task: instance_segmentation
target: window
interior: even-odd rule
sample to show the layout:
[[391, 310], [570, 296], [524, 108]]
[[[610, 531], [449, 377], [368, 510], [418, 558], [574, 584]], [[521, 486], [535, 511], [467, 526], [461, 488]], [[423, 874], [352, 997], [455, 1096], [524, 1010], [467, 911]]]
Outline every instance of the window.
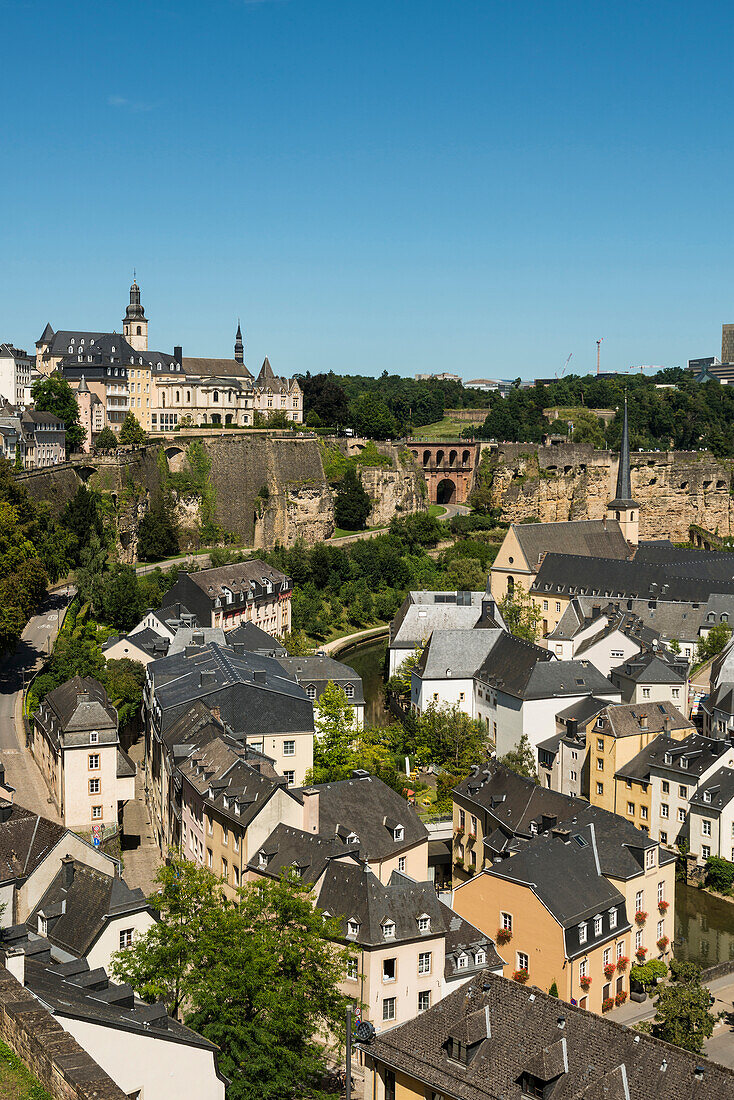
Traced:
[[501, 926], [503, 930], [512, 931], [512, 924], [513, 922], [511, 914], [505, 912], [501, 912], [500, 916], [501, 920]]
[[588, 960], [584, 958], [579, 964], [579, 979], [586, 977], [588, 974]]
[[352, 920], [348, 920], [348, 935], [355, 937], [359, 934], [360, 925], [358, 921]]
[[641, 805], [640, 809], [640, 813], [641, 819], [646, 820], [648, 817], [648, 809], [645, 805]]
[[130, 928], [121, 930], [119, 936], [119, 945], [121, 951], [131, 946], [133, 941], [134, 929]]
[[711, 836], [711, 819], [702, 819], [702, 835], [709, 837]]
[[421, 916], [418, 920], [418, 930], [421, 932], [430, 931], [430, 917], [426, 916]]
[[643, 934], [642, 930], [638, 930], [635, 934], [635, 949], [637, 950], [642, 947], [642, 942]]
[[610, 929], [614, 929], [617, 927], [618, 917], [618, 912], [616, 906], [609, 910], [609, 919]]
[[678, 699], [680, 694], [680, 689], [678, 688], [672, 688], [672, 696], [674, 699]]
[[623, 957], [624, 951], [624, 943], [621, 941], [616, 944], [616, 955], [617, 959]]
[[428, 974], [431, 970], [431, 952], [421, 952], [418, 956], [418, 974]]
[[312, 700], [316, 698], [316, 689], [314, 685], [308, 685], [306, 688], [306, 693], [308, 698]]
[[604, 763], [603, 758], [597, 758], [597, 770], [602, 771], [604, 770]]
[[597, 750], [599, 751], [603, 751], [604, 749], [604, 742], [603, 738], [598, 738], [597, 741]]
[[396, 1017], [396, 998], [394, 997], [383, 999], [383, 1008], [382, 1017], [383, 1021], [394, 1021]]
[[354, 686], [351, 684], [347, 684], [345, 687], [345, 693], [348, 699], [354, 698]]
[[458, 969], [462, 969], [467, 968], [468, 964], [468, 956], [465, 954], [460, 954], [457, 958], [456, 965]]
[[601, 916], [594, 917], [594, 933], [596, 937], [600, 936], [602, 933], [602, 928], [603, 922]]
[[98, 805], [92, 807], [91, 815], [93, 820], [98, 820], [102, 818], [102, 807]]
[[284, 770], [283, 774], [286, 781], [288, 787], [292, 787], [295, 786], [295, 771], [291, 770]]
[[209, 836], [213, 834], [213, 819], [209, 816], [207, 815], [208, 832]]
[[665, 819], [669, 819], [669, 805], [666, 803], [661, 803], [660, 814], [661, 818]]
[[659, 920], [657, 923], [657, 939], [661, 939], [664, 934], [664, 920]]
[[394, 938], [395, 934], [395, 926], [394, 922], [390, 921], [385, 921], [382, 927], [383, 937], [387, 939], [388, 938]]
[[662, 781], [662, 793], [667, 794], [668, 794], [670, 789], [670, 785], [668, 781]]
[[284, 740], [283, 745], [283, 756], [295, 756], [295, 740]]
[[702, 845], [702, 860], [708, 860], [711, 854], [711, 850], [710, 846], [706, 845]]
[[475, 964], [478, 966], [483, 966], [486, 962], [486, 955], [485, 950], [481, 949], [476, 952], [475, 959]]
[[383, 959], [382, 976], [383, 982], [393, 982], [396, 978], [396, 959], [393, 957]]
[[90, 743], [95, 744], [99, 742], [99, 735], [97, 731], [90, 732]]
[[684, 785], [679, 785], [678, 791], [679, 793], [679, 797], [683, 798], [687, 798], [687, 787]]
[[603, 965], [605, 966], [611, 964], [611, 948], [604, 948], [603, 957]]
[[544, 611], [548, 611], [548, 606], [549, 608], [548, 601], [549, 600], [544, 600], [543, 603], [543, 609]]
[[660, 830], [659, 837], [660, 843], [667, 844], [668, 840], [667, 833], [666, 831]]
[[603, 795], [603, 783], [598, 782], [596, 785], [596, 791], [597, 795]]
[[459, 827], [464, 830], [465, 827], [465, 814], [464, 810], [459, 809]]
[[583, 922], [579, 924], [579, 943], [582, 944], [586, 942], [588, 937], [587, 926], [587, 922]]
[[222, 843], [224, 846], [228, 846], [228, 829], [224, 826], [222, 826]]
[[395, 1100], [396, 1094], [396, 1084], [394, 1071], [389, 1070], [385, 1070], [385, 1074], [384, 1078], [385, 1082], [385, 1100]]
[[358, 980], [358, 961], [356, 958], [350, 957], [347, 964], [347, 977], [351, 980]]
[[233, 836], [233, 846], [235, 852], [239, 852], [240, 844], [240, 839], [239, 835], [235, 833]]
[[228, 881], [228, 861], [224, 858], [222, 858], [221, 878]]
[[576, 782], [577, 780], [577, 773], [575, 770], [571, 770], [569, 774], [569, 778], [571, 782]]
[[239, 869], [235, 864], [233, 868], [234, 876], [234, 885], [239, 887], [240, 883], [240, 874]]
[[100, 765], [100, 757], [98, 753], [91, 753], [88, 757], [88, 764], [89, 770], [95, 770], [99, 769]]
[[684, 808], [679, 808], [678, 813], [678, 821], [681, 823], [685, 823], [686, 817], [686, 812]]
[[475, 815], [471, 815], [470, 820], [470, 835], [476, 836], [477, 832], [477, 819]]
[[398, 872], [405, 872], [406, 868], [406, 856], [402, 856], [398, 858]]
[[561, 610], [561, 606], [560, 601], [556, 601], [555, 608], [558, 614]]
[[99, 778], [94, 778], [89, 780], [89, 794], [92, 795], [100, 793], [101, 782]]
[[527, 954], [523, 952], [518, 951], [516, 954], [517, 968], [519, 970], [529, 970], [529, 958]]
[[404, 827], [401, 825], [397, 825], [393, 831], [393, 836], [395, 842], [404, 840]]
[[635, 811], [635, 807], [634, 803], [628, 801], [627, 806], [627, 811], [628, 815], [634, 816]]
[[431, 996], [430, 991], [419, 991], [418, 996], [418, 1012], [421, 1013], [427, 1011], [430, 1007], [430, 1000]]
[[642, 691], [642, 695], [643, 699], [649, 699], [650, 697], [650, 688], [643, 688]]

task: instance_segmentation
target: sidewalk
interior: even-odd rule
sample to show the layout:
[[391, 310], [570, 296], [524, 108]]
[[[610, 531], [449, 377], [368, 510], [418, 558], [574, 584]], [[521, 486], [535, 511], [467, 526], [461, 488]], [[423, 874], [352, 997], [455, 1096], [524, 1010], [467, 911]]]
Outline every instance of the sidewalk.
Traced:
[[148, 897], [156, 888], [155, 874], [163, 861], [153, 836], [148, 811], [145, 804], [144, 781], [144, 739], [142, 738], [131, 747], [129, 754], [137, 767], [135, 783], [135, 798], [125, 805], [123, 818], [122, 855], [124, 866], [123, 875], [130, 888], [140, 887]]

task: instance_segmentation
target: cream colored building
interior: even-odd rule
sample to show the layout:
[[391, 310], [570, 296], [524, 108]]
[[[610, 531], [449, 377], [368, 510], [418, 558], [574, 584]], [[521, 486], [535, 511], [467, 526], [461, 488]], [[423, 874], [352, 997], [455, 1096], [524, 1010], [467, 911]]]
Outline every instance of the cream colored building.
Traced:
[[289, 379], [275, 375], [267, 357], [266, 357], [254, 385], [254, 408], [266, 419], [276, 413], [283, 413], [290, 420], [299, 424], [303, 422], [303, 393], [296, 378]]
[[95, 828], [117, 828], [121, 823], [123, 805], [134, 796], [135, 766], [122, 751], [119, 741], [117, 713], [110, 703], [104, 689], [96, 680], [76, 676], [43, 698], [33, 718], [29, 743], [59, 814], [67, 827], [89, 831]]

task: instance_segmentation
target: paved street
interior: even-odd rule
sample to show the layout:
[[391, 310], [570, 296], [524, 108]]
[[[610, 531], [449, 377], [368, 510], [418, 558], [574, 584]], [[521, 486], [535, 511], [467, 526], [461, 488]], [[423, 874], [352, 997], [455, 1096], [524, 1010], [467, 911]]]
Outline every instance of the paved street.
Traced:
[[6, 770], [6, 779], [16, 790], [15, 798], [17, 803], [54, 820], [58, 819], [43, 779], [34, 761], [23, 745], [25, 741], [22, 720], [22, 688], [41, 665], [56, 637], [66, 609], [76, 590], [71, 587], [49, 594], [39, 611], [28, 623], [14, 654], [5, 659], [0, 666], [0, 754]]
[[130, 749], [129, 754], [137, 766], [135, 785], [135, 799], [127, 803], [124, 809], [123, 823], [122, 854], [124, 865], [123, 875], [130, 888], [140, 887], [148, 897], [155, 890], [154, 876], [162, 861], [157, 845], [153, 838], [149, 814], [145, 804], [144, 791], [144, 740], [142, 736]]

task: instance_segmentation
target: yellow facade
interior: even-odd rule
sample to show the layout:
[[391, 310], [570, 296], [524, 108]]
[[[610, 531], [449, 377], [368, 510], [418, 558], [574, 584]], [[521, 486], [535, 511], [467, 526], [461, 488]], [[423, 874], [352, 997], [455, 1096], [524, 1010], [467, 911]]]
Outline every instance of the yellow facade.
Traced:
[[[629, 930], [621, 932], [619, 936], [591, 949], [587, 954], [570, 960], [566, 957], [563, 928], [538, 898], [530, 887], [507, 881], [484, 872], [456, 889], [454, 895], [454, 910], [495, 940], [499, 930], [511, 923], [511, 940], [496, 947], [505, 962], [502, 974], [510, 979], [527, 956], [529, 983], [547, 992], [555, 981], [561, 998], [567, 1001], [575, 1000], [581, 1007], [601, 1014], [603, 997], [628, 991], [628, 969], [615, 972], [610, 980], [604, 974], [604, 964], [615, 965], [620, 952], [624, 958], [630, 958], [631, 942]], [[581, 969], [582, 962], [591, 981], [588, 990], [581, 985]]]
[[137, 363], [134, 367], [128, 367], [129, 408], [145, 431], [149, 432], [151, 428], [151, 411], [153, 407], [152, 376], [150, 365]]
[[490, 579], [491, 594], [498, 604], [514, 586], [521, 585], [525, 591], [529, 591], [535, 579], [535, 573], [530, 567], [511, 526], [507, 533], [491, 568]]
[[[588, 797], [592, 804], [625, 817], [638, 827], [649, 831], [651, 815], [651, 791], [650, 784], [616, 777], [616, 773], [623, 768], [661, 732], [642, 728], [634, 733], [623, 736], [615, 736], [610, 730], [608, 721], [604, 729], [597, 728], [597, 719], [593, 718], [586, 727], [586, 751], [588, 759], [589, 788]], [[669, 730], [669, 735], [676, 740], [683, 740], [696, 730], [692, 727]], [[627, 811], [629, 801], [636, 805], [633, 812]]]

